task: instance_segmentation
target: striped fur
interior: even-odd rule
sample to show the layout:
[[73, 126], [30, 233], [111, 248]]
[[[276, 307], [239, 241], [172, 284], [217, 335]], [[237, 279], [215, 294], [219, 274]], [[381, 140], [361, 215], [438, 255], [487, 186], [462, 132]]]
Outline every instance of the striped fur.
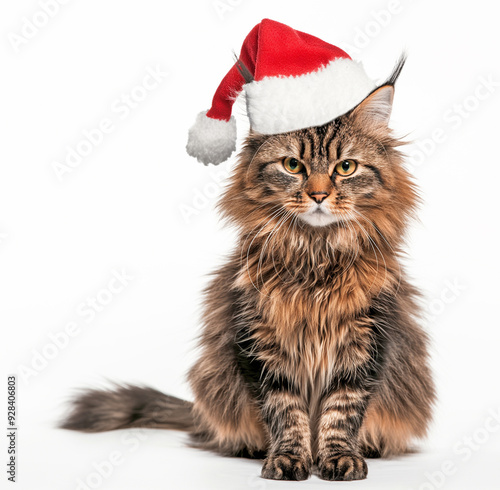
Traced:
[[[417, 200], [416, 190], [403, 166], [398, 142], [380, 118], [374, 118], [370, 97], [353, 111], [323, 126], [270, 137], [250, 132], [220, 204], [223, 216], [239, 230], [239, 242], [224, 266], [216, 272], [205, 297], [201, 355], [188, 374], [194, 397], [193, 405], [183, 406], [167, 398], [165, 402], [172, 411], [171, 424], [163, 418], [157, 426], [191, 431], [193, 445], [227, 455], [266, 456], [262, 471], [264, 478], [299, 480], [307, 478], [315, 467], [320, 477], [329, 480], [352, 480], [365, 478], [368, 470], [363, 457], [384, 457], [407, 452], [415, 438], [424, 437], [430, 419], [434, 390], [427, 359], [427, 337], [418, 324], [417, 291], [408, 283], [399, 259], [406, 227], [415, 212]], [[106, 393], [98, 398], [81, 398], [65, 427], [82, 430], [101, 430], [140, 425], [142, 419], [152, 425], [146, 404], [134, 403], [135, 417], [121, 413], [131, 409], [130, 404], [110, 411], [116, 393]], [[344, 216], [341, 221], [321, 227], [310, 226], [299, 218], [309, 204], [311, 188], [328, 188], [327, 206]], [[343, 178], [331, 172], [337, 163], [348, 158], [358, 161], [358, 168], [352, 176]], [[282, 170], [282, 159], [290, 156], [302, 161], [308, 174], [290, 175]]]

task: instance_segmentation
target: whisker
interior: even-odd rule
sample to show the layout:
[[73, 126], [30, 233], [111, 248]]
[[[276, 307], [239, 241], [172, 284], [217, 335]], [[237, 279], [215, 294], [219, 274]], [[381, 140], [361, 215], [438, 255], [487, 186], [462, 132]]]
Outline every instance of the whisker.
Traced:
[[246, 268], [249, 279], [253, 286], [256, 290], [257, 292], [262, 293], [254, 283], [251, 276], [249, 266], [249, 258], [250, 250], [254, 241], [257, 237], [261, 230], [274, 219], [274, 215], [279, 214], [282, 210], [283, 209], [281, 205], [280, 205], [278, 210], [273, 213], [265, 223], [261, 226], [259, 230], [255, 235], [248, 247], [246, 257]]
[[[352, 208], [352, 211], [356, 212], [359, 216], [368, 222], [378, 234], [389, 248], [396, 257], [398, 255], [397, 251], [393, 248], [389, 242], [375, 224], [364, 215], [360, 212], [354, 208]], [[398, 281], [395, 293], [396, 297], [401, 286], [402, 276], [402, 270], [401, 265], [398, 260], [396, 262], [398, 269]]]
[[[262, 259], [268, 244], [271, 239], [272, 241], [273, 234], [277, 232], [283, 223], [286, 219], [290, 212], [284, 208], [284, 213], [280, 216], [278, 221], [275, 225], [261, 248], [257, 269], [256, 278], [258, 284], [259, 271], [262, 272]], [[262, 286], [264, 286], [264, 281], [262, 281]]]
[[[367, 238], [370, 245], [374, 253], [377, 264], [377, 268], [376, 272], [378, 275], [379, 266], [378, 255], [375, 249], [376, 248], [380, 254], [381, 257], [384, 263], [384, 272], [385, 270], [384, 283], [387, 279], [388, 271], [387, 265], [384, 254], [382, 252], [375, 242], [371, 237], [367, 231], [355, 216], [350, 215], [351, 217], [358, 225]], [[368, 292], [370, 291], [372, 287], [375, 282], [376, 276], [369, 287]]]

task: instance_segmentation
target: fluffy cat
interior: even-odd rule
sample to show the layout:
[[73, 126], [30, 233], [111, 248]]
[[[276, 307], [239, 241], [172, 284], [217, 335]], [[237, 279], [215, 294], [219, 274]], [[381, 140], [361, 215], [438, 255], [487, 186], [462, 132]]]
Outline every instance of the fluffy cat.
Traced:
[[414, 215], [418, 197], [398, 149], [402, 144], [388, 129], [395, 83], [404, 63], [402, 59], [389, 79], [351, 111], [322, 126], [270, 136], [250, 131], [219, 206], [224, 217], [240, 231], [236, 248], [206, 290], [200, 358], [188, 374], [195, 401], [184, 401], [149, 388], [126, 386], [86, 392], [74, 401], [73, 410], [63, 424], [63, 428], [91, 432], [137, 427], [189, 430], [193, 445], [231, 456], [265, 457], [261, 475], [268, 479], [303, 480], [316, 468], [319, 476], [327, 480], [355, 480], [367, 477], [366, 457], [384, 457], [406, 452], [414, 439], [425, 435], [435, 394], [428, 365], [427, 336], [418, 324], [417, 292], [407, 281], [399, 259], [407, 224]]

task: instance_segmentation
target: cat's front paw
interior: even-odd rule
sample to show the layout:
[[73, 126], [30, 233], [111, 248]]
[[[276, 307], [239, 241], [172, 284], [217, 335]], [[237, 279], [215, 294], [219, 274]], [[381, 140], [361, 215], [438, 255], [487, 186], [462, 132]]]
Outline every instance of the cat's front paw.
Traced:
[[304, 480], [308, 478], [311, 472], [312, 462], [311, 458], [294, 455], [287, 453], [270, 454], [265, 461], [263, 466], [261, 475], [263, 478], [277, 480]]
[[366, 463], [362, 457], [354, 453], [345, 453], [343, 454], [333, 455], [319, 461], [318, 465], [319, 477], [325, 480], [346, 481], [366, 479], [368, 470]]

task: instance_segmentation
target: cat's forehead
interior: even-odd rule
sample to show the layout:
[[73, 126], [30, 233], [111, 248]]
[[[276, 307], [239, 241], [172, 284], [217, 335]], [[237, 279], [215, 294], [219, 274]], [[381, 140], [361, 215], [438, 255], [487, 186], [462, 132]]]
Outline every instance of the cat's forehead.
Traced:
[[383, 166], [386, 154], [386, 148], [382, 141], [384, 134], [374, 134], [373, 130], [360, 124], [356, 119], [347, 114], [321, 126], [311, 127], [291, 132], [272, 135], [262, 135], [251, 133], [247, 147], [250, 151], [253, 162], [265, 162], [278, 161], [287, 157], [293, 157], [305, 163], [311, 170], [323, 172], [328, 170], [332, 163], [342, 159], [353, 159], [359, 161], [369, 160], [374, 164]]
[[361, 134], [342, 117], [322, 126], [308, 128], [288, 133], [283, 135], [275, 145], [280, 146], [298, 159], [312, 163], [316, 162], [336, 160], [341, 157], [341, 153], [353, 151], [359, 144], [359, 142], [363, 139]]

